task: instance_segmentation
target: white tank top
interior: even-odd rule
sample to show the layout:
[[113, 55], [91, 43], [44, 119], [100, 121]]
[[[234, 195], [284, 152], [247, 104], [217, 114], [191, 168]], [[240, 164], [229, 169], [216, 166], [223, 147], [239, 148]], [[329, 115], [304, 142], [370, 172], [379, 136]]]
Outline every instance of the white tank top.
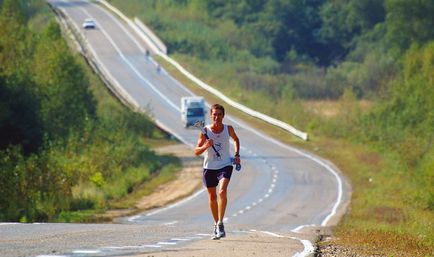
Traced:
[[230, 146], [228, 126], [224, 124], [223, 132], [219, 133], [213, 133], [210, 127], [210, 125], [206, 126], [206, 129], [208, 137], [213, 140], [214, 144], [214, 148], [219, 152], [220, 156], [219, 158], [212, 147], [208, 148], [205, 152], [205, 156], [204, 160], [203, 167], [207, 169], [220, 169], [224, 167], [232, 165], [231, 160], [230, 149], [229, 151]]

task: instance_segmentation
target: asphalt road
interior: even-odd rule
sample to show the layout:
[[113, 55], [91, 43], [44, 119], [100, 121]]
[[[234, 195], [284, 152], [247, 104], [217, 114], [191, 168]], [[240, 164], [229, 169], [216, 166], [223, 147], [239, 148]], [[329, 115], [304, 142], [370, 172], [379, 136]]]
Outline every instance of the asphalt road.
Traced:
[[[330, 225], [334, 223], [348, 198], [346, 183], [340, 177], [331, 164], [309, 153], [290, 147], [255, 130], [238, 120], [231, 117], [229, 112], [224, 122], [233, 125], [241, 141], [243, 168], [241, 172], [234, 172], [229, 189], [229, 202], [225, 220], [228, 237], [244, 236], [255, 231], [276, 237], [293, 235], [309, 227]], [[0, 223], [0, 256], [113, 256], [137, 254], [186, 247], [201, 240], [209, 240], [213, 224], [208, 208], [206, 192], [200, 190], [189, 198], [170, 206], [131, 217], [118, 220], [118, 224], [26, 224]], [[52, 5], [57, 7], [64, 13], [86, 40], [88, 49], [102, 72], [121, 87], [121, 91], [141, 108], [147, 111], [159, 124], [171, 132], [184, 143], [193, 146], [197, 140], [198, 130], [183, 128], [180, 118], [180, 97], [193, 95], [189, 90], [175, 80], [164, 70], [158, 71], [156, 62], [145, 55], [146, 45], [130, 28], [117, 17], [98, 5], [84, 1], [48, 0]], [[311, 251], [311, 242], [302, 240], [311, 237], [302, 235], [291, 240], [297, 246], [284, 255], [293, 256], [298, 253], [303, 255]], [[97, 27], [93, 30], [85, 30], [81, 28], [83, 20], [90, 17], [95, 20]]]

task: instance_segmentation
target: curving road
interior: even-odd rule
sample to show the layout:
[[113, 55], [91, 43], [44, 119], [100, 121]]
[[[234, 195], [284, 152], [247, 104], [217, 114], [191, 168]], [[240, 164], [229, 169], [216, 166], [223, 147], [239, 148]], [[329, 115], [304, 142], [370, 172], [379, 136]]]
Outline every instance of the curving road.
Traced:
[[[348, 200], [346, 185], [332, 166], [323, 160], [310, 154], [283, 144], [251, 128], [228, 114], [224, 121], [234, 126], [241, 140], [243, 167], [241, 172], [234, 172], [229, 189], [229, 203], [226, 215], [226, 227], [229, 238], [258, 230], [274, 236], [293, 236], [309, 227], [330, 225], [337, 212], [342, 212], [344, 203]], [[179, 248], [200, 240], [208, 240], [213, 226], [205, 192], [201, 190], [189, 198], [170, 206], [120, 220], [115, 224], [26, 224], [0, 223], [0, 256], [116, 256], [161, 251], [175, 247]], [[48, 0], [48, 2], [64, 13], [74, 29], [80, 32], [86, 41], [87, 48], [102, 73], [116, 86], [121, 94], [135, 105], [151, 114], [161, 126], [168, 130], [183, 142], [191, 146], [195, 144], [198, 132], [192, 129], [184, 129], [180, 120], [180, 97], [193, 94], [163, 70], [157, 71], [155, 61], [145, 55], [146, 47], [143, 41], [124, 23], [99, 5], [85, 1]], [[305, 255], [312, 250], [310, 241], [303, 240], [303, 234], [292, 237], [296, 246], [287, 256], [292, 256], [296, 254]], [[93, 18], [97, 25], [97, 29], [84, 31], [81, 27], [83, 20], [89, 17]]]

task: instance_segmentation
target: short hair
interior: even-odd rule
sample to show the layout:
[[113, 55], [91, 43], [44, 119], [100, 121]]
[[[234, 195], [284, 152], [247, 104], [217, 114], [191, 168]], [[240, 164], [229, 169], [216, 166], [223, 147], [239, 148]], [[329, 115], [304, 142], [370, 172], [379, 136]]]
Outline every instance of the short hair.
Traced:
[[212, 110], [216, 109], [217, 110], [221, 110], [223, 114], [224, 117], [225, 114], [225, 110], [223, 106], [219, 104], [213, 104], [210, 109], [210, 114], [212, 114]]

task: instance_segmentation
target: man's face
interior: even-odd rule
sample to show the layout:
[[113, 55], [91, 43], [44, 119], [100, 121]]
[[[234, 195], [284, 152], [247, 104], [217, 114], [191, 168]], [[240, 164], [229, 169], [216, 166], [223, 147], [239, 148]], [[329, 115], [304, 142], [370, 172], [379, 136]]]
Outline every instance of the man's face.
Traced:
[[214, 124], [221, 124], [224, 116], [222, 111], [218, 109], [212, 109], [211, 112], [211, 119]]

